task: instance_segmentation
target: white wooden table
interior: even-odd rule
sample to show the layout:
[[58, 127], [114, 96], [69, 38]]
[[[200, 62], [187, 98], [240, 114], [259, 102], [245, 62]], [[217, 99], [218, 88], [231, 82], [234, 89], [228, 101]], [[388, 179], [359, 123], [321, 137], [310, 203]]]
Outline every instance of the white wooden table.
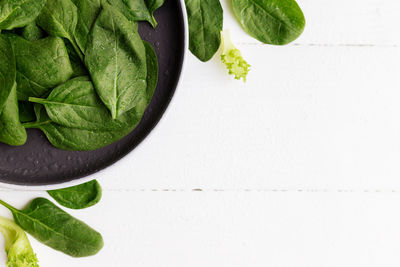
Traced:
[[[223, 0], [225, 11], [225, 28], [230, 30], [234, 42], [252, 66], [247, 83], [235, 81], [229, 76], [217, 57], [204, 65], [188, 53], [186, 70], [169, 111], [149, 138], [133, 152], [132, 162], [110, 172], [109, 177], [100, 181], [104, 189], [104, 197], [99, 204], [87, 210], [70, 212], [100, 231], [105, 238], [105, 247], [97, 256], [81, 259], [73, 259], [54, 251], [30, 238], [43, 267], [101, 266], [172, 267], [292, 266], [301, 267], [342, 266], [383, 267], [400, 265], [400, 80], [400, 2], [395, 0], [299, 0], [308, 21], [304, 34], [293, 44], [283, 47], [274, 47], [261, 44], [247, 36], [234, 20], [227, 0]], [[20, 208], [37, 195], [47, 196], [44, 192], [3, 190], [0, 196]], [[10, 216], [6, 209], [0, 209], [0, 215]], [[6, 258], [2, 248], [0, 258]]]

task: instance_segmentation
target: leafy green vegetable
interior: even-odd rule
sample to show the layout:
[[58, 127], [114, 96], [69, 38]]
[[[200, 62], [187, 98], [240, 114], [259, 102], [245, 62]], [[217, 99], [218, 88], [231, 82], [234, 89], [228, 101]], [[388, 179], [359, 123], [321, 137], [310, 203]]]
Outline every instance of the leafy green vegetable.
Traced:
[[96, 89], [97, 93], [102, 101], [111, 112], [113, 120], [114, 119], [136, 106], [146, 95], [146, 59], [145, 48], [141, 39], [138, 33], [135, 29], [135, 25], [122, 16], [118, 16], [114, 8], [107, 4], [103, 4], [104, 7], [97, 18], [90, 32], [86, 50], [85, 62]]
[[156, 89], [158, 81], [158, 65], [157, 56], [153, 48], [148, 42], [144, 41], [143, 40], [146, 51], [146, 56], [147, 76], [146, 80], [147, 86], [146, 93], [148, 102], [150, 102]]
[[14, 85], [16, 77], [16, 67], [13, 50], [10, 42], [8, 38], [0, 34], [0, 59], [1, 57], [0, 64], [0, 114], [3, 109], [6, 102]]
[[100, 185], [97, 180], [93, 180], [86, 183], [71, 187], [55, 190], [47, 191], [49, 195], [55, 199], [59, 204], [65, 207], [73, 209], [82, 209], [87, 208], [96, 204], [100, 201], [102, 194], [102, 190]]
[[157, 24], [153, 16], [153, 12], [163, 4], [164, 0], [106, 0], [110, 5], [120, 12], [129, 20], [133, 22], [138, 21], [148, 21], [155, 28]]
[[78, 19], [74, 35], [76, 42], [83, 54], [85, 53], [87, 40], [90, 30], [93, 24], [101, 10], [102, 6], [101, 4], [102, 0], [72, 0], [78, 9]]
[[220, 45], [221, 40], [220, 37], [220, 33], [223, 27], [223, 11], [219, 0], [185, 0], [187, 14], [189, 27], [189, 49], [197, 58], [204, 62], [210, 60], [217, 51]]
[[7, 255], [8, 259], [6, 263], [8, 267], [39, 267], [37, 258], [24, 231], [17, 225], [12, 221], [2, 217], [0, 217], [0, 230], [5, 240], [5, 248]]
[[44, 198], [35, 198], [24, 210], [18, 210], [0, 199], [0, 204], [9, 209], [13, 215], [15, 222], [23, 229], [42, 243], [73, 257], [82, 257], [94, 255], [103, 247], [103, 238], [99, 233], [81, 221], [73, 217], [53, 204], [53, 203]]
[[57, 37], [49, 37], [34, 41], [29, 41], [15, 35], [9, 36], [14, 50], [17, 69], [17, 84], [18, 100], [28, 100], [28, 96], [41, 96], [57, 85], [64, 82], [70, 78], [73, 72], [66, 48], [62, 39]]
[[71, 0], [52, 0], [48, 1], [40, 14], [37, 19], [38, 25], [46, 31], [49, 35], [56, 36], [68, 39], [70, 41], [79, 57], [83, 60], [83, 56], [82, 52], [79, 48], [74, 38], [75, 31], [78, 20], [78, 12], [77, 8]]
[[34, 107], [33, 103], [23, 101], [19, 101], [18, 103], [19, 115], [19, 119], [21, 123], [30, 122], [34, 121], [36, 118], [34, 111]]
[[5, 106], [2, 111], [0, 115], [0, 142], [2, 142], [13, 146], [17, 146], [25, 144], [27, 138], [27, 134], [25, 129], [20, 122], [18, 108], [17, 95], [16, 90], [16, 86], [15, 84], [10, 94]]
[[52, 122], [42, 105], [35, 105], [35, 110], [37, 121], [33, 123], [27, 123], [23, 125], [27, 128], [37, 128], [43, 131], [52, 145], [58, 148], [66, 150], [85, 151], [96, 150], [119, 140], [131, 132], [139, 122], [148, 103], [144, 100], [138, 105], [125, 114], [131, 119], [130, 127], [118, 130], [99, 131], [97, 130], [87, 130], [63, 126], [56, 123]]
[[5, 29], [9, 30], [14, 28], [23, 27], [34, 21], [41, 11], [45, 4], [47, 0], [0, 0], [0, 30]]
[[222, 44], [223, 50], [221, 56], [221, 60], [226, 66], [230, 74], [235, 76], [235, 79], [246, 81], [246, 77], [250, 69], [250, 65], [243, 59], [241, 53], [231, 42], [229, 33], [226, 31], [222, 31]]
[[21, 36], [27, 40], [31, 41], [38, 40], [44, 37], [45, 37], [45, 33], [37, 26], [35, 22], [33, 22], [29, 24], [22, 29]]
[[84, 64], [74, 49], [71, 43], [66, 39], [64, 39], [65, 44], [69, 57], [71, 65], [73, 72], [71, 78], [73, 78], [81, 76], [87, 76], [88, 74], [88, 72]]
[[305, 25], [305, 19], [302, 11], [295, 0], [231, 0], [234, 13], [237, 19], [248, 34], [260, 41], [267, 44], [280, 45], [288, 44], [300, 36], [304, 29]]
[[67, 82], [55, 88], [50, 94], [47, 99], [33, 98], [29, 98], [30, 101], [36, 103], [43, 104], [46, 109], [48, 115], [53, 122], [68, 127], [89, 130], [97, 130], [101, 131], [126, 129], [131, 127], [133, 118], [136, 122], [136, 117], [132, 118], [131, 113], [125, 113], [114, 120], [111, 116], [107, 109], [98, 97], [91, 82], [88, 77], [78, 77]]

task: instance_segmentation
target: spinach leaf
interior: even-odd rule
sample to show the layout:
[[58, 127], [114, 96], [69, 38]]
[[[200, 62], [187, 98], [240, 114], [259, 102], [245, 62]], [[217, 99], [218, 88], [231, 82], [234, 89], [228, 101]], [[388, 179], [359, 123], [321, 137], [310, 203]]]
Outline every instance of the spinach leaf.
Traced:
[[101, 10], [101, 4], [102, 0], [72, 0], [78, 9], [78, 19], [74, 35], [76, 42], [83, 54], [85, 52], [88, 35], [93, 24]]
[[64, 41], [69, 57], [71, 65], [73, 72], [71, 78], [73, 78], [81, 76], [87, 76], [88, 74], [86, 67], [82, 61], [79, 56], [74, 49], [71, 43], [66, 39], [64, 39]]
[[9, 30], [12, 29], [25, 26], [34, 21], [39, 14], [46, 3], [46, 0], [2, 0], [0, 3], [0, 30], [5, 29]]
[[80, 151], [89, 151], [101, 148], [121, 139], [132, 131], [139, 122], [147, 106], [147, 101], [143, 100], [134, 108], [130, 110], [127, 114], [131, 120], [130, 127], [118, 130], [101, 131], [97, 130], [87, 130], [63, 126], [56, 123], [52, 122], [42, 105], [36, 104], [35, 107], [35, 112], [37, 119], [37, 121], [33, 123], [27, 123], [23, 125], [27, 128], [37, 128], [43, 131], [52, 145], [60, 149]]
[[19, 115], [19, 119], [21, 123], [30, 122], [35, 121], [36, 117], [34, 111], [34, 107], [33, 103], [23, 101], [19, 101], [18, 103]]
[[82, 209], [87, 208], [96, 204], [100, 201], [102, 194], [102, 190], [100, 185], [97, 180], [93, 180], [86, 183], [71, 187], [55, 190], [47, 191], [49, 195], [57, 201], [61, 205], [68, 208], [75, 209]]
[[98, 94], [100, 98], [110, 111], [114, 119], [136, 106], [146, 94], [146, 57], [145, 48], [141, 39], [138, 33], [135, 29], [135, 25], [122, 16], [118, 16], [114, 8], [104, 3], [104, 7], [97, 18], [90, 32], [86, 50], [85, 62]]
[[147, 76], [146, 80], [147, 86], [146, 93], [148, 101], [149, 102], [150, 102], [156, 89], [158, 81], [158, 65], [157, 56], [153, 48], [148, 42], [144, 41], [143, 40], [146, 51], [146, 56]]
[[147, 6], [145, 0], [105, 0], [108, 4], [112, 6], [126, 17], [129, 21], [133, 22], [138, 21], [148, 21], [154, 28], [157, 24], [157, 23], [154, 19]]
[[29, 96], [41, 96], [49, 91], [49, 89], [54, 87], [70, 78], [73, 72], [63, 40], [57, 37], [49, 37], [34, 41], [29, 41], [15, 35], [9, 37], [14, 50], [17, 69], [17, 84], [18, 100], [28, 100]]
[[55, 88], [50, 94], [47, 99], [35, 98], [29, 98], [29, 101], [41, 104], [43, 104], [46, 109], [48, 115], [53, 122], [68, 127], [89, 130], [98, 130], [100, 131], [115, 130], [130, 128], [132, 121], [132, 117], [130, 113], [125, 113], [114, 120], [111, 116], [107, 109], [98, 97], [91, 81], [86, 77], [78, 77], [67, 82]]
[[222, 31], [223, 25], [223, 11], [219, 0], [185, 0], [187, 14], [189, 27], [189, 50], [200, 60], [204, 62], [210, 60], [217, 51], [220, 46], [221, 40], [220, 32]]
[[231, 0], [234, 13], [237, 19], [248, 34], [260, 41], [267, 44], [280, 45], [288, 44], [297, 38], [303, 32], [305, 25], [305, 19], [302, 11], [295, 0]]
[[5, 105], [0, 115], [0, 142], [2, 142], [14, 146], [19, 146], [25, 144], [27, 138], [27, 134], [25, 129], [20, 122], [19, 115], [17, 97], [16, 89], [16, 85], [14, 85], [9, 96]]
[[14, 55], [12, 47], [10, 42], [8, 38], [3, 35], [0, 35], [0, 59], [1, 57], [0, 64], [0, 113], [2, 110], [7, 100], [14, 85], [16, 77], [16, 67]]
[[145, 0], [147, 8], [148, 9], [151, 16], [151, 21], [149, 21], [153, 27], [155, 27], [157, 26], [157, 22], [154, 17], [153, 13], [164, 4], [164, 0]]
[[40, 29], [34, 21], [23, 28], [20, 34], [21, 36], [27, 40], [31, 41], [38, 40], [46, 36], [42, 29]]
[[19, 226], [39, 241], [46, 245], [73, 257], [82, 257], [94, 255], [104, 246], [102, 235], [83, 222], [73, 217], [61, 209], [45, 198], [35, 198], [24, 210], [18, 210], [0, 199], [0, 203], [11, 211], [15, 221]]
[[71, 0], [49, 0], [38, 17], [37, 20], [38, 25], [46, 31], [50, 35], [65, 38], [69, 40], [73, 46], [79, 56], [83, 61], [83, 56], [82, 52], [79, 48], [75, 41], [74, 36], [75, 31], [78, 20], [78, 12], [77, 8]]

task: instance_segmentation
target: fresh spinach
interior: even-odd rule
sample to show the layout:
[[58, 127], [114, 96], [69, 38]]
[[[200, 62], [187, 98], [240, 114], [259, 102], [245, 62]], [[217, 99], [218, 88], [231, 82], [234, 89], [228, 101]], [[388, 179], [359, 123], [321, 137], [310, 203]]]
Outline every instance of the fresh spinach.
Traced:
[[106, 108], [97, 95], [92, 83], [88, 77], [78, 77], [67, 82], [55, 88], [46, 99], [43, 99], [30, 97], [29, 101], [44, 105], [48, 115], [53, 122], [68, 127], [88, 130], [109, 131], [113, 131], [130, 128], [131, 127], [132, 119], [136, 120], [136, 117], [132, 117], [132, 113], [128, 112], [123, 114], [114, 120]]
[[81, 76], [85, 76], [89, 75], [88, 71], [87, 71], [86, 67], [82, 61], [79, 56], [76, 52], [71, 43], [66, 39], [64, 39], [64, 41], [69, 57], [71, 65], [73, 72], [71, 78], [73, 78]]
[[34, 21], [39, 14], [46, 3], [46, 0], [2, 0], [0, 3], [0, 31], [3, 29], [9, 30], [20, 27], [23, 27]]
[[[113, 119], [114, 119], [136, 106], [146, 95], [146, 59], [145, 48], [134, 24], [122, 16], [118, 16], [114, 8], [107, 4], [103, 4], [104, 7], [97, 18], [90, 32], [86, 50], [85, 62], [96, 89], [96, 91], [102, 101], [110, 111]], [[101, 46], [97, 45], [102, 42]]]
[[75, 209], [82, 209], [87, 208], [96, 204], [100, 201], [102, 194], [102, 190], [100, 185], [96, 180], [92, 180], [92, 181], [79, 185], [61, 189], [47, 191], [50, 196], [54, 199], [61, 205], [68, 208]]
[[2, 142], [14, 146], [19, 146], [25, 144], [27, 138], [27, 134], [25, 129], [22, 125], [19, 118], [18, 105], [16, 89], [16, 85], [14, 85], [10, 93], [6, 103], [0, 115], [0, 142]]
[[44, 7], [38, 17], [37, 20], [38, 25], [43, 29], [50, 35], [65, 38], [70, 41], [79, 57], [83, 60], [83, 56], [82, 52], [79, 48], [74, 38], [75, 31], [78, 20], [78, 9], [71, 0], [49, 0]]
[[21, 123], [23, 123], [35, 121], [36, 117], [34, 111], [34, 107], [33, 103], [28, 102], [24, 101], [19, 101], [18, 103], [19, 115], [19, 119]]
[[220, 32], [222, 31], [223, 25], [223, 11], [219, 0], [185, 0], [187, 14], [189, 27], [189, 50], [200, 60], [204, 62], [210, 60], [217, 51], [220, 46], [221, 40]]
[[248, 34], [260, 41], [267, 44], [280, 45], [288, 44], [300, 36], [304, 29], [305, 25], [305, 19], [302, 11], [295, 0], [231, 0], [234, 13], [237, 19]]
[[4, 35], [0, 35], [0, 59], [1, 57], [0, 64], [0, 114], [3, 109], [6, 103], [15, 83], [16, 75], [16, 65], [13, 50], [10, 42], [8, 38]]
[[89, 130], [74, 128], [63, 126], [53, 122], [52, 121], [47, 114], [43, 106], [38, 104], [35, 105], [35, 112], [37, 119], [37, 121], [33, 123], [26, 123], [23, 125], [27, 128], [37, 128], [43, 131], [52, 145], [60, 149], [78, 151], [89, 151], [101, 148], [121, 139], [132, 131], [139, 122], [147, 105], [147, 101], [143, 101], [138, 105], [125, 114], [128, 115], [130, 120], [131, 120], [129, 128], [126, 128], [118, 130], [101, 131], [95, 130]]
[[58, 37], [49, 37], [37, 40], [38, 41], [30, 41], [18, 36], [14, 35], [9, 37], [13, 47], [17, 68], [17, 84], [18, 100], [28, 100], [29, 96], [35, 96], [40, 97], [54, 87], [68, 80], [73, 73], [71, 65], [63, 40]]
[[157, 86], [158, 82], [158, 64], [157, 57], [156, 53], [153, 48], [148, 42], [144, 41], [144, 44], [146, 52], [146, 56], [147, 76], [146, 80], [147, 86], [146, 93], [148, 102], [150, 102], [153, 96]]
[[102, 235], [83, 222], [73, 217], [61, 209], [45, 198], [35, 198], [24, 210], [19, 210], [0, 199], [0, 204], [9, 209], [13, 215], [15, 222], [23, 229], [39, 241], [46, 245], [73, 257], [82, 257], [94, 255], [100, 251], [104, 244]]
[[20, 35], [27, 40], [31, 41], [38, 40], [46, 36], [42, 29], [40, 29], [35, 22], [33, 22], [22, 28]]

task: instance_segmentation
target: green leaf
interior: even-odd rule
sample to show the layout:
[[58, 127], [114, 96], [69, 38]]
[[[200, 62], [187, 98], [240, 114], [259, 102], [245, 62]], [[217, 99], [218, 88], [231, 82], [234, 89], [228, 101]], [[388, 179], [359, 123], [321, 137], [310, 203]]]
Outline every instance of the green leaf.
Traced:
[[146, 57], [145, 48], [141, 39], [138, 33], [135, 29], [135, 25], [122, 16], [118, 16], [115, 10], [109, 4], [104, 4], [104, 7], [97, 18], [91, 30], [86, 50], [85, 62], [98, 94], [100, 98], [110, 111], [114, 119], [136, 106], [146, 95]]
[[147, 86], [146, 93], [148, 101], [149, 102], [150, 102], [153, 96], [157, 86], [158, 82], [158, 65], [157, 56], [153, 48], [148, 42], [144, 41], [143, 40], [146, 51], [146, 56], [147, 76], [146, 80]]
[[302, 11], [295, 0], [231, 0], [234, 13], [237, 19], [247, 33], [256, 39], [266, 44], [281, 45], [287, 44], [298, 38], [304, 30], [305, 24], [305, 19]]
[[6, 102], [14, 85], [16, 77], [16, 65], [13, 50], [10, 42], [8, 38], [3, 35], [0, 35], [0, 59], [1, 57], [0, 64], [0, 114], [3, 109]]
[[14, 51], [17, 68], [17, 84], [18, 100], [27, 100], [31, 96], [35, 96], [39, 97], [48, 92], [52, 88], [64, 82], [70, 78], [73, 72], [69, 58], [63, 40], [57, 37], [49, 37], [34, 41], [29, 41], [19, 36], [13, 35], [10, 38]]
[[119, 140], [131, 132], [139, 122], [148, 104], [146, 100], [144, 100], [138, 105], [126, 114], [131, 121], [129, 128], [111, 131], [87, 130], [63, 126], [56, 123], [52, 122], [42, 105], [36, 104], [35, 109], [37, 120], [36, 122], [24, 124], [25, 128], [37, 128], [43, 131], [52, 145], [60, 149], [78, 151], [89, 151], [101, 148]]
[[67, 82], [55, 88], [50, 94], [47, 99], [33, 98], [29, 98], [30, 101], [44, 105], [48, 115], [53, 122], [67, 127], [74, 128], [97, 131], [118, 130], [129, 129], [136, 120], [136, 116], [132, 117], [130, 113], [125, 113], [114, 120], [111, 116], [107, 109], [98, 97], [91, 82], [88, 77], [78, 77]]
[[20, 27], [24, 27], [34, 21], [39, 14], [46, 3], [46, 0], [0, 0], [0, 31], [3, 29], [9, 30]]
[[45, 35], [45, 34], [42, 29], [40, 29], [34, 21], [23, 28], [20, 35], [27, 40], [31, 41], [38, 40], [44, 37]]
[[189, 27], [189, 50], [199, 59], [204, 62], [210, 60], [219, 49], [221, 40], [220, 33], [223, 27], [223, 11], [219, 0], [185, 0], [187, 14]]
[[19, 101], [18, 103], [19, 115], [19, 119], [21, 123], [30, 122], [35, 121], [36, 117], [34, 111], [34, 107], [33, 103], [23, 101]]
[[78, 20], [78, 9], [71, 0], [49, 0], [38, 17], [37, 20], [37, 24], [42, 28], [50, 35], [65, 38], [69, 40], [73, 46], [79, 56], [83, 61], [83, 56], [82, 52], [79, 48], [74, 38], [75, 31]]
[[76, 52], [71, 43], [66, 39], [64, 39], [64, 41], [69, 57], [73, 73], [71, 77], [72, 78], [89, 75], [88, 71], [86, 68], [86, 67], [82, 61], [79, 56]]
[[83, 54], [85, 54], [87, 39], [91, 28], [101, 10], [102, 6], [101, 4], [102, 0], [71, 0], [76, 6], [78, 10], [78, 18], [76, 27], [74, 35], [76, 42]]
[[7, 263], [6, 263], [8, 267], [39, 267], [37, 258], [24, 231], [16, 224], [12, 221], [7, 219], [0, 216], [0, 230], [5, 240], [5, 248], [7, 255]]
[[2, 142], [14, 146], [19, 146], [25, 144], [27, 138], [27, 134], [25, 129], [20, 122], [19, 115], [17, 97], [16, 88], [15, 84], [0, 115], [0, 142]]
[[87, 208], [96, 204], [100, 201], [102, 194], [102, 190], [100, 185], [97, 180], [93, 180], [86, 183], [71, 187], [55, 190], [47, 191], [50, 196], [54, 199], [61, 205], [68, 208], [73, 209], [82, 209]]
[[0, 204], [6, 207], [12, 212], [15, 222], [23, 229], [39, 241], [46, 245], [73, 257], [82, 257], [94, 255], [99, 252], [104, 245], [102, 235], [83, 222], [75, 218], [56, 206], [48, 200], [43, 198], [35, 198], [24, 210], [18, 210], [0, 199]]

